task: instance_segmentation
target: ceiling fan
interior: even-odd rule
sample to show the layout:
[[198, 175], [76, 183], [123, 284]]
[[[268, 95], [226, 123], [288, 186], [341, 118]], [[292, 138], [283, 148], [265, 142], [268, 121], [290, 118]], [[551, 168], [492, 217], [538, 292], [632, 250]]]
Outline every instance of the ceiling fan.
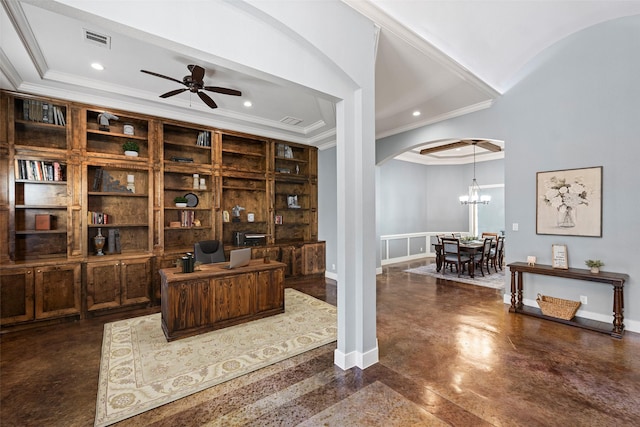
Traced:
[[227, 88], [212, 86], [204, 86], [203, 78], [205, 74], [205, 69], [197, 65], [188, 65], [187, 67], [191, 73], [180, 80], [150, 71], [144, 70], [139, 71], [158, 77], [166, 79], [182, 84], [187, 87], [170, 91], [159, 96], [162, 98], [167, 98], [179, 94], [188, 90], [193, 93], [197, 93], [201, 100], [211, 108], [217, 108], [217, 105], [212, 98], [202, 91], [203, 90], [234, 96], [241, 96], [241, 92], [237, 90]]
[[426, 155], [442, 151], [445, 151], [467, 146], [471, 144], [489, 151], [496, 152], [501, 152], [501, 147], [486, 140], [470, 139], [468, 140], [461, 140], [440, 146], [422, 149], [420, 152], [421, 155]]

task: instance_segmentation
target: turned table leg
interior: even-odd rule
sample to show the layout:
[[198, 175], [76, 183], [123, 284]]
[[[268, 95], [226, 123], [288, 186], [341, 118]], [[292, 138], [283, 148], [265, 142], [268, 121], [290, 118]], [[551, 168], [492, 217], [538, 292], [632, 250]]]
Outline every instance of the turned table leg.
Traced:
[[516, 308], [516, 272], [513, 270], [511, 270], [511, 305], [509, 311], [511, 312], [515, 312]]
[[613, 308], [614, 316], [612, 336], [619, 338], [621, 338], [624, 329], [623, 318], [623, 302], [623, 290], [622, 286], [614, 286], [614, 295]]

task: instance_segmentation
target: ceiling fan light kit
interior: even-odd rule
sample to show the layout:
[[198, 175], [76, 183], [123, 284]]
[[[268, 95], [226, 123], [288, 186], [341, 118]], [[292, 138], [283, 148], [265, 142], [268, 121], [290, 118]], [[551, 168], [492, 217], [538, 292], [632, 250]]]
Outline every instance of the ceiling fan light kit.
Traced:
[[192, 64], [187, 66], [191, 74], [183, 77], [182, 81], [177, 79], [150, 71], [144, 70], [140, 70], [141, 72], [176, 82], [185, 86], [184, 88], [176, 89], [160, 95], [161, 98], [166, 98], [188, 91], [197, 94], [202, 101], [212, 109], [217, 108], [217, 105], [212, 98], [202, 91], [202, 90], [234, 96], [242, 96], [241, 92], [237, 90], [227, 88], [212, 86], [204, 86], [204, 81], [205, 69], [197, 65]]

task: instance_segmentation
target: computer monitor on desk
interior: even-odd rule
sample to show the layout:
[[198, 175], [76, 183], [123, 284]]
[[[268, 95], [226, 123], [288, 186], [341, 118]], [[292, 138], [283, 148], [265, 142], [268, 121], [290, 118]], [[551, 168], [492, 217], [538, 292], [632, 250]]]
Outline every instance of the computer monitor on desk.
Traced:
[[243, 249], [239, 249], [230, 251], [230, 260], [229, 265], [225, 267], [229, 269], [245, 266], [249, 264], [251, 259], [251, 248], [245, 248]]

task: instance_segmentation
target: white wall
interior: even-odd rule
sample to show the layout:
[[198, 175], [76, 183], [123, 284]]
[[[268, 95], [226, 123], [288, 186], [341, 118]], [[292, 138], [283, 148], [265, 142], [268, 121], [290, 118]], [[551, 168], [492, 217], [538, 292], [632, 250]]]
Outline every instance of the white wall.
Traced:
[[[567, 244], [570, 267], [585, 268], [584, 259], [599, 258], [606, 263], [604, 270], [628, 273], [631, 279], [625, 286], [625, 323], [629, 330], [640, 331], [640, 264], [636, 260], [634, 244], [640, 237], [637, 218], [640, 202], [637, 196], [640, 123], [640, 15], [607, 22], [576, 33], [545, 51], [522, 72], [523, 79], [501, 98], [490, 109], [394, 136], [378, 141], [376, 157], [381, 162], [422, 142], [442, 138], [453, 138], [468, 134], [504, 140], [506, 145], [505, 168], [505, 190], [508, 251], [506, 262], [523, 261], [529, 255], [537, 255], [539, 263], [551, 264], [551, 244]], [[603, 166], [603, 233], [602, 238], [538, 235], [535, 228], [536, 210], [536, 171]], [[578, 299], [580, 294], [588, 297], [589, 304], [583, 307], [583, 316], [612, 322], [612, 289], [605, 285], [527, 275], [525, 298], [532, 302], [538, 292], [564, 298]], [[519, 232], [510, 230], [513, 223], [519, 223]]]
[[[469, 208], [460, 204], [458, 197], [467, 193], [473, 177], [473, 164], [437, 166], [419, 164], [391, 159], [378, 167], [376, 186], [377, 213], [377, 231], [382, 235], [440, 231], [469, 231]], [[504, 184], [504, 159], [476, 163], [476, 177], [480, 185], [489, 185]]]
[[326, 276], [337, 280], [337, 194], [336, 147], [318, 151], [318, 219], [319, 223], [318, 232], [318, 239], [326, 241]]

